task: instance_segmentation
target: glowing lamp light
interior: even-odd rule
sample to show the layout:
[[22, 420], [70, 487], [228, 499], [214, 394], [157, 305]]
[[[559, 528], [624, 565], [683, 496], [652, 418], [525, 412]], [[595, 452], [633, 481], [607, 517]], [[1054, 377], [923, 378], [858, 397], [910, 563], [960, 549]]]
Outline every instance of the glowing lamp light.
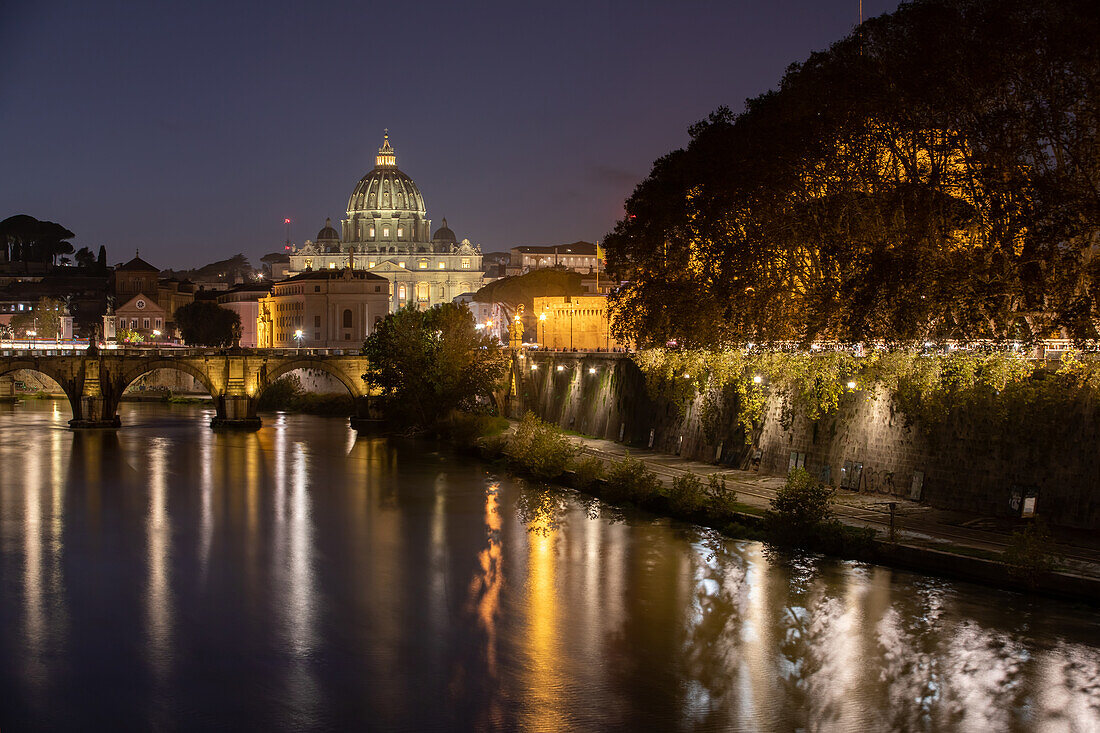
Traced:
[[536, 364], [532, 364], [531, 367], [531, 371], [537, 371], [538, 367], [538, 365]]
[[590, 367], [589, 370], [589, 374], [593, 374], [592, 375], [596, 374], [597, 371], [595, 367]]
[[756, 384], [760, 384], [763, 381], [761, 376], [756, 374], [753, 378], [753, 382]]
[[292, 222], [291, 221], [289, 218], [285, 218], [284, 220], [284, 224], [288, 224]]
[[854, 381], [848, 381], [847, 385], [848, 389], [850, 389], [854, 390], [856, 387], [856, 382]]
[[540, 321], [545, 321], [546, 319], [546, 315], [545, 313], [541, 313], [538, 317]]
[[564, 366], [562, 365], [558, 365], [556, 368], [558, 372], [564, 371]]

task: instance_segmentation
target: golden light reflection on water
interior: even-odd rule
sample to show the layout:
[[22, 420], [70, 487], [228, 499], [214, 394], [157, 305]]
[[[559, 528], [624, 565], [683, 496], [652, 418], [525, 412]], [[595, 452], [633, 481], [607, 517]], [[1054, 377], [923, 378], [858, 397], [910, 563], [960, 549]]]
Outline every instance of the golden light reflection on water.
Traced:
[[485, 656], [488, 674], [494, 678], [498, 676], [497, 663], [497, 647], [496, 618], [499, 612], [500, 595], [503, 581], [501, 523], [499, 512], [499, 483], [493, 483], [485, 492], [484, 520], [486, 535], [486, 547], [479, 552], [478, 559], [480, 574], [472, 580], [469, 593], [471, 602], [476, 612], [479, 624], [485, 635]]
[[172, 654], [172, 630], [173, 600], [171, 596], [170, 579], [171, 528], [168, 507], [168, 477], [171, 442], [162, 438], [153, 438], [146, 446], [149, 482], [149, 504], [146, 517], [147, 565], [146, 599], [146, 644], [148, 661], [156, 677], [163, 682], [169, 673]]
[[558, 528], [544, 516], [535, 518], [527, 527], [527, 572], [525, 614], [527, 632], [525, 642], [526, 665], [523, 686], [529, 701], [521, 713], [522, 727], [527, 730], [565, 730], [567, 720], [564, 712], [568, 704], [562, 693], [565, 685], [558, 634], [560, 621], [557, 591], [557, 546]]

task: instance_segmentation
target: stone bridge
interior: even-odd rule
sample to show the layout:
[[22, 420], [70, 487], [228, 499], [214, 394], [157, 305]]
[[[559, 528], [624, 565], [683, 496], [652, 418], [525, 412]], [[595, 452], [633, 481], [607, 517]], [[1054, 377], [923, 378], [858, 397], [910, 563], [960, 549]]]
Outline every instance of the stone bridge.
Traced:
[[84, 350], [42, 349], [0, 349], [0, 399], [13, 397], [13, 381], [1, 377], [17, 370], [30, 370], [45, 375], [59, 384], [69, 401], [73, 416], [69, 426], [76, 428], [119, 427], [118, 404], [127, 387], [141, 376], [157, 369], [174, 369], [191, 375], [209, 391], [217, 410], [212, 427], [259, 428], [261, 423], [256, 411], [258, 397], [264, 387], [286, 374], [297, 369], [315, 369], [325, 372], [341, 382], [355, 400], [356, 413], [351, 422], [355, 427], [370, 418], [368, 389], [364, 376], [367, 369], [367, 358], [351, 350], [325, 349], [210, 349], [188, 348], [158, 349], [90, 349]]

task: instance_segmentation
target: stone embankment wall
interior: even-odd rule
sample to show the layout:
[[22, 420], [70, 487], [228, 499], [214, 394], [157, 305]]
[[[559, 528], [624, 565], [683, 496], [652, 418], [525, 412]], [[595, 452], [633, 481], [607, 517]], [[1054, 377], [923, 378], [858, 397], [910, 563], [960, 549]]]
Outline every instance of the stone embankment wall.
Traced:
[[1008, 434], [991, 434], [978, 420], [949, 422], [930, 435], [908, 422], [887, 393], [855, 391], [845, 395], [837, 411], [817, 421], [784, 411], [781, 398], [771, 399], [761, 428], [747, 441], [737, 422], [736, 410], [719, 410], [703, 421], [703, 395], [686, 406], [654, 403], [646, 393], [644, 376], [630, 358], [615, 354], [532, 352], [519, 361], [516, 412], [531, 410], [546, 420], [575, 431], [696, 459], [783, 475], [794, 462], [829, 483], [881, 494], [886, 502], [893, 496], [913, 497], [939, 508], [964, 510], [990, 516], [1018, 516], [1021, 498], [1035, 493], [1038, 513], [1056, 525], [1100, 530], [1100, 407], [1085, 404], [1066, 416], [1053, 435], [1017, 429]]

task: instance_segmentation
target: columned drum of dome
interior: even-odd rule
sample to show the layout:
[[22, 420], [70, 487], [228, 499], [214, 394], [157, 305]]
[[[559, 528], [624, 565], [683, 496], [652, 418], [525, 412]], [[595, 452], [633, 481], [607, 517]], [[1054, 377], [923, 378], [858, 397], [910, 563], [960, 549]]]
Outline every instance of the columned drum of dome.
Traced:
[[407, 306], [427, 307], [452, 300], [459, 295], [477, 290], [485, 283], [480, 247], [457, 237], [444, 218], [443, 226], [432, 233], [423, 196], [413, 180], [398, 168], [396, 152], [389, 141], [388, 130], [375, 158], [375, 165], [355, 186], [348, 200], [346, 213], [339, 234], [328, 219], [315, 240], [293, 250], [291, 257], [291, 275], [310, 270], [351, 268], [366, 269], [390, 281], [390, 311]]

